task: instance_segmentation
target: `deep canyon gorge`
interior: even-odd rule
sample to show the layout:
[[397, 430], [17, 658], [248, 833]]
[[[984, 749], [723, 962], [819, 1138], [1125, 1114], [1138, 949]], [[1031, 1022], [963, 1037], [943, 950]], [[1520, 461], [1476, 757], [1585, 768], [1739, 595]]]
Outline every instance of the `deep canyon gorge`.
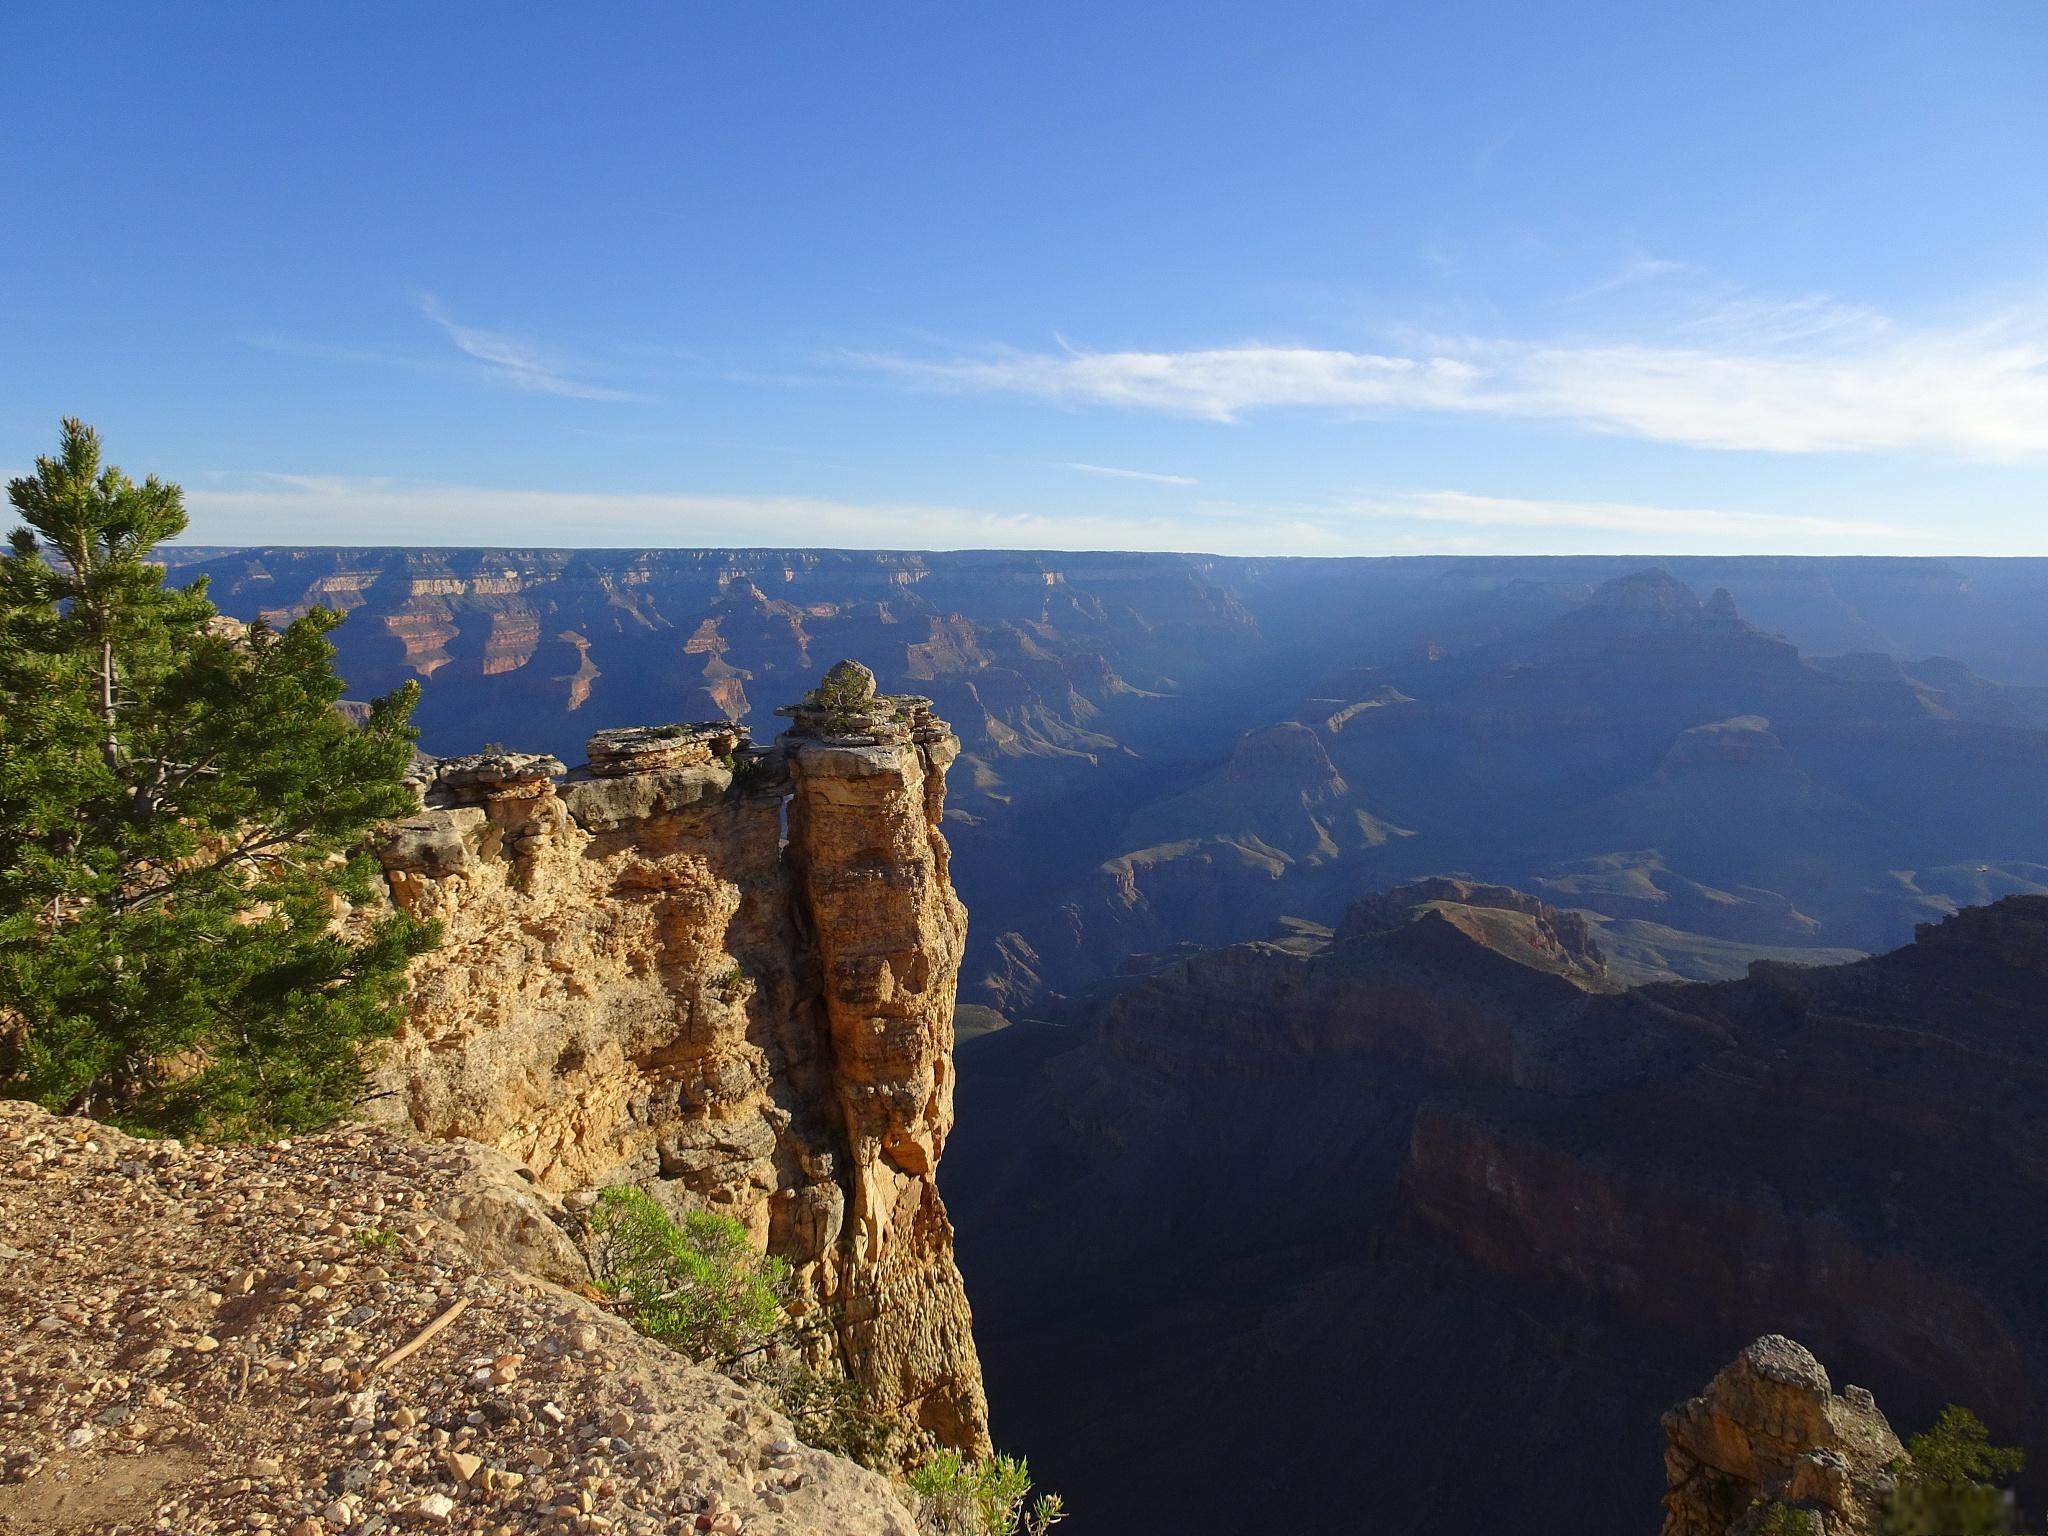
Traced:
[[[388, 1085], [413, 1125], [498, 1146], [560, 1190], [623, 1177], [734, 1213], [798, 1266], [842, 1362], [935, 1440], [1021, 1449], [1077, 1506], [1074, 1529], [1483, 1529], [1505, 1508], [1530, 1531], [1646, 1529], [1661, 1490], [1658, 1417], [1758, 1334], [1788, 1333], [1915, 1425], [1953, 1398], [2046, 1458], [2034, 1256], [1999, 1213], [2036, 1208], [2048, 887], [2048, 566], [1935, 561], [1220, 561], [1196, 557], [268, 550], [183, 556], [239, 617], [345, 606], [341, 665], [358, 697], [418, 677], [433, 803], [385, 854], [399, 899], [446, 917], [457, 942], [427, 963]], [[844, 655], [912, 698], [868, 746], [791, 733], [770, 751], [757, 723]], [[1243, 1513], [1215, 1509], [1217, 1465]]]

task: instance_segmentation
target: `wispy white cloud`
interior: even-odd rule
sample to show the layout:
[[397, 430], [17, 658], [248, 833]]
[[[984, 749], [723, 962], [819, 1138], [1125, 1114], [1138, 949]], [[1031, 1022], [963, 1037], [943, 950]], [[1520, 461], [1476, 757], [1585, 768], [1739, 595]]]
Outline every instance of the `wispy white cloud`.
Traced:
[[245, 337], [246, 345], [277, 354], [345, 365], [397, 368], [456, 377], [482, 375], [492, 382], [528, 392], [578, 399], [635, 402], [650, 398], [642, 394], [591, 383], [577, 376], [577, 369], [531, 341], [513, 335], [459, 324], [434, 295], [419, 295], [414, 306], [454, 345], [455, 353], [414, 351], [335, 344], [272, 331]]
[[804, 547], [935, 549], [986, 548], [1168, 550], [1241, 554], [1346, 552], [1341, 533], [1293, 511], [1246, 521], [1233, 509], [1154, 516], [1065, 508], [1051, 512], [1002, 510], [940, 503], [841, 500], [798, 495], [516, 490], [382, 478], [271, 474], [185, 487], [193, 525], [185, 544], [381, 544], [516, 547]]
[[1689, 262], [1637, 253], [1631, 256], [1605, 277], [1568, 296], [1571, 301], [1582, 301], [1664, 278], [1696, 273], [1700, 268]]
[[1069, 461], [1063, 467], [1092, 475], [1164, 485], [1188, 487], [1200, 483], [1195, 478], [1176, 474], [1155, 472]]
[[1422, 359], [1341, 351], [1256, 345], [1166, 353], [1121, 352], [1095, 353], [1068, 346], [1055, 353], [1032, 353], [1001, 347], [984, 357], [929, 360], [882, 354], [854, 354], [849, 360], [915, 385], [963, 393], [1017, 393], [1072, 404], [1106, 404], [1230, 422], [1247, 411], [1280, 406], [1321, 406], [1354, 409], [1457, 409], [1475, 382], [1475, 370], [1465, 362], [1445, 357]]
[[1008, 510], [955, 504], [706, 493], [518, 490], [368, 477], [262, 475], [187, 487], [192, 544], [382, 544], [514, 547], [811, 547], [933, 549], [987, 548], [1157, 550], [1246, 555], [1347, 555], [1485, 550], [1497, 553], [2048, 553], [2048, 536], [2034, 549], [1977, 549], [1952, 532], [1886, 522], [1771, 512], [1584, 500], [1504, 498], [1443, 489], [1389, 491], [1326, 501], [1285, 503], [1176, 498], [1172, 515], [1147, 516], [1120, 509]]
[[332, 344], [301, 338], [278, 332], [269, 332], [245, 337], [246, 344], [258, 350], [316, 361], [364, 366], [393, 367], [432, 371], [453, 371], [459, 366], [450, 361], [391, 350]]
[[416, 300], [420, 314], [435, 324], [460, 351], [483, 365], [488, 378], [524, 391], [587, 400], [632, 401], [645, 399], [640, 395], [591, 383], [574, 376], [574, 369], [533, 341], [508, 333], [458, 323], [434, 295], [422, 294]]
[[1373, 516], [1470, 527], [1593, 531], [1634, 536], [1638, 552], [1662, 551], [1671, 540], [1726, 542], [1762, 552], [1816, 544], [1844, 551], [1938, 542], [1928, 531], [1892, 523], [1794, 514], [1593, 501], [1488, 497], [1447, 489], [1372, 497], [1349, 503], [1356, 510]]
[[998, 348], [977, 356], [854, 355], [849, 361], [916, 387], [963, 393], [1008, 393], [1075, 406], [1104, 405], [1227, 422], [1264, 409], [1306, 408], [1367, 415], [1435, 413], [1557, 420], [1591, 430], [1702, 448], [1789, 453], [1927, 451], [1990, 462], [2048, 458], [2048, 314], [2038, 305], [1969, 324], [1910, 324], [1817, 299], [1785, 303], [1724, 304], [1651, 340], [1571, 339], [1548, 343], [1478, 337], [1433, 338], [1397, 351], [1374, 352], [1263, 343], [1174, 351], [1090, 351], [1064, 342], [1051, 352]]

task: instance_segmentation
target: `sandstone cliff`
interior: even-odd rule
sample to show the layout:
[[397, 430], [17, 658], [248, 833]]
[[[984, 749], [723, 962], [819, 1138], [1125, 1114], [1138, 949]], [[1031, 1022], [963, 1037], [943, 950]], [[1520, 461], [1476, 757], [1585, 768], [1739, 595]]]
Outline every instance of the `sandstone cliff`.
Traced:
[[1782, 1335], [1767, 1335], [1753, 1342], [1697, 1395], [1664, 1414], [1666, 1491], [1663, 1536], [1743, 1536], [1766, 1528], [1773, 1506], [1804, 1513], [1811, 1536], [1869, 1536], [1881, 1529], [1884, 1505], [1896, 1485], [1892, 1468], [1904, 1459], [1904, 1448], [1868, 1390], [1852, 1385], [1835, 1395], [1827, 1372], [1809, 1351]]
[[952, 1014], [966, 915], [952, 890], [940, 820], [955, 740], [922, 698], [876, 696], [866, 670], [844, 662], [773, 747], [760, 749], [731, 723], [598, 732], [576, 774], [548, 756], [496, 752], [427, 765], [421, 814], [397, 829], [383, 854], [394, 899], [444, 926], [444, 944], [414, 972], [411, 1016], [383, 1066], [379, 1105], [431, 1136], [473, 1138], [519, 1159], [549, 1191], [633, 1181], [678, 1208], [701, 1206], [731, 1214], [794, 1268], [818, 1364], [850, 1372], [921, 1441], [987, 1452], [986, 1408], [966, 1300], [934, 1174], [952, 1123]]

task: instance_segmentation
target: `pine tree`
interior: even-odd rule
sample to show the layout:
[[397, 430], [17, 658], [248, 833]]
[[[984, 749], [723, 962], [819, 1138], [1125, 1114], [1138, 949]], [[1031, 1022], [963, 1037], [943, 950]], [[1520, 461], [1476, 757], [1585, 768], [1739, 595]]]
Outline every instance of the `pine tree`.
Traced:
[[1885, 1529], [1889, 1536], [1998, 1536], [2013, 1529], [2013, 1499], [2000, 1485], [2009, 1483], [2024, 1469], [2025, 1457], [2020, 1448], [1992, 1446], [1985, 1424], [1969, 1409], [1952, 1403], [1943, 1409], [1932, 1429], [1909, 1437], [1906, 1456], [1895, 1468], [1899, 1482], [1888, 1508]]
[[328, 634], [341, 616], [316, 609], [280, 630], [219, 620], [200, 583], [173, 588], [150, 553], [187, 526], [179, 487], [151, 477], [139, 485], [102, 461], [98, 434], [67, 419], [59, 453], [7, 488], [24, 521], [0, 558], [0, 1091], [129, 1126], [219, 1137], [312, 1127], [336, 1117], [361, 1089], [365, 1046], [395, 1028], [406, 963], [434, 942], [432, 929], [388, 908], [363, 840], [371, 827], [414, 806], [401, 778], [411, 757], [414, 684], [374, 703], [360, 726], [343, 716]]

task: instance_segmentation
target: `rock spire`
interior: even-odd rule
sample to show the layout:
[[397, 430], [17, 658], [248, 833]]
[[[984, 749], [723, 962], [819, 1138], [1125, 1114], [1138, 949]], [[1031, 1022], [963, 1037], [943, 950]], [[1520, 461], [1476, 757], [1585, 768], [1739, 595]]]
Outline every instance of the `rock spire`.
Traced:
[[382, 854], [394, 900], [444, 924], [444, 944], [413, 972], [411, 1016], [382, 1069], [383, 1104], [427, 1134], [477, 1139], [523, 1161], [547, 1191], [632, 1181], [679, 1211], [700, 1206], [732, 1214], [793, 1267], [819, 1365], [850, 1373], [920, 1441], [987, 1453], [986, 1408], [966, 1300], [934, 1174], [952, 1122], [953, 1005], [967, 915], [952, 889], [940, 820], [956, 739], [923, 698], [877, 695], [868, 669], [842, 661], [791, 715], [790, 729], [766, 748], [734, 721], [602, 731], [589, 740], [587, 766], [563, 776], [554, 760], [504, 752], [426, 765], [422, 813], [395, 829]]

